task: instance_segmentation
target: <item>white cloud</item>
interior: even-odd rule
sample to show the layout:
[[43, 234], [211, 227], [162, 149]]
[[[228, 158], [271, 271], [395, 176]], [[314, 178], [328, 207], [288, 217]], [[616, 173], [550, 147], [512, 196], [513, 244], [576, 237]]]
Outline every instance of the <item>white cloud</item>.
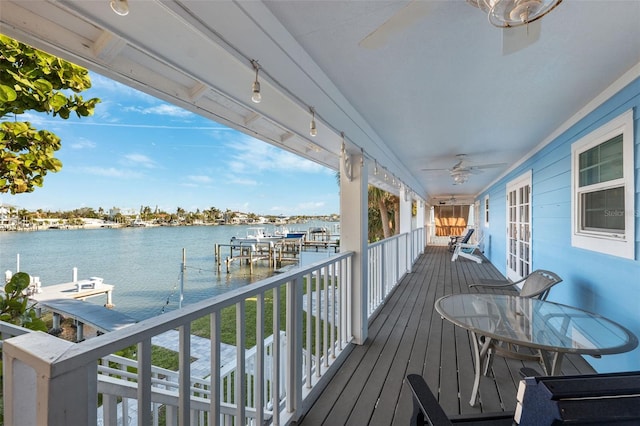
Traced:
[[258, 181], [251, 179], [247, 179], [239, 178], [235, 177], [230, 180], [229, 183], [238, 185], [249, 186], [254, 186], [258, 185]]
[[24, 114], [17, 115], [16, 120], [22, 122], [28, 122], [32, 124], [35, 128], [40, 128], [44, 125], [48, 125], [52, 123], [49, 119], [49, 116], [43, 113], [39, 114], [28, 112], [22, 113]]
[[123, 164], [148, 168], [157, 168], [156, 162], [151, 159], [145, 155], [136, 153], [132, 153], [124, 156]]
[[139, 172], [130, 170], [113, 168], [113, 167], [106, 168], [98, 167], [84, 167], [80, 169], [83, 173], [98, 176], [127, 179], [134, 178], [139, 178], [143, 176], [143, 174]]
[[187, 180], [192, 181], [190, 182], [205, 184], [211, 183], [214, 181], [209, 176], [201, 175], [189, 175], [191, 176], [187, 176]]
[[125, 108], [129, 111], [133, 111], [138, 112], [145, 115], [150, 114], [170, 116], [177, 117], [188, 117], [194, 115], [189, 111], [181, 108], [177, 106], [166, 104], [160, 104], [152, 106], [143, 108], [137, 107], [131, 107]]
[[72, 149], [81, 150], [79, 149], [95, 148], [96, 144], [93, 142], [89, 140], [82, 138], [78, 140], [69, 144], [69, 147]]
[[246, 173], [272, 171], [303, 172], [312, 173], [317, 173], [323, 171], [325, 167], [291, 153], [269, 145], [261, 141], [252, 138], [248, 136], [241, 136], [235, 139], [233, 143], [228, 143], [227, 147], [230, 151], [229, 155], [231, 159], [228, 164], [230, 169], [234, 172], [239, 173]]
[[299, 203], [295, 208], [295, 210], [308, 211], [312, 211], [325, 207], [326, 203], [324, 202], [305, 202], [303, 203]]

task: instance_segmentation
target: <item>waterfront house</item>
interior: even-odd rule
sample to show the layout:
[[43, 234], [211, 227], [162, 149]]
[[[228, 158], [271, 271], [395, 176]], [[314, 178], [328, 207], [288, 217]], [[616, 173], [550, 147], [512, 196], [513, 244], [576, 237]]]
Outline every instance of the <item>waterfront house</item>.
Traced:
[[0, 203], [0, 230], [15, 230], [17, 227], [18, 218], [15, 206], [8, 205]]
[[[433, 276], [435, 268], [423, 255], [433, 206], [446, 202], [473, 206], [473, 223], [482, 238], [484, 256], [496, 271], [512, 280], [538, 268], [553, 270], [563, 278], [549, 299], [604, 314], [640, 336], [640, 230], [640, 2], [632, 0], [563, 1], [540, 19], [518, 28], [496, 29], [477, 5], [483, 1], [398, 1], [378, 2], [110, 0], [95, 1], [4, 1], [0, 6], [0, 32], [70, 60], [95, 71], [340, 172], [341, 255], [313, 272], [347, 285], [337, 343], [312, 357], [297, 325], [303, 314], [299, 275], [265, 283], [270, 292], [281, 284], [287, 284], [287, 336], [285, 378], [270, 384], [269, 403], [259, 391], [252, 406], [235, 406], [220, 396], [222, 376], [213, 374], [210, 398], [192, 396], [187, 373], [178, 378], [173, 393], [149, 390], [154, 379], [148, 356], [151, 336], [168, 328], [180, 328], [182, 372], [189, 373], [189, 322], [197, 316], [209, 315], [215, 331], [221, 305], [235, 304], [242, 313], [242, 297], [264, 297], [258, 285], [255, 295], [231, 295], [222, 303], [205, 303], [73, 346], [41, 340], [42, 336], [20, 336], [5, 342], [5, 410], [12, 418], [48, 424], [97, 423], [95, 393], [102, 393], [104, 419], [117, 418], [115, 401], [124, 395], [143, 408], [161, 400], [183, 425], [208, 412], [236, 418], [287, 423], [302, 419], [331, 376], [368, 343], [370, 317], [379, 311], [392, 287], [406, 282], [416, 260], [422, 265], [412, 278]], [[367, 187], [368, 183], [399, 195], [400, 235], [378, 245], [367, 245]], [[121, 347], [137, 343], [140, 356], [138, 386], [123, 386], [113, 378], [96, 380], [95, 360]], [[640, 348], [623, 354], [587, 359], [597, 372], [640, 370]], [[257, 345], [258, 368], [252, 380], [262, 380], [267, 357]], [[245, 353], [238, 351], [238, 373], [248, 372]], [[138, 413], [142, 425], [154, 416], [145, 409]], [[401, 385], [406, 369], [389, 374]], [[246, 389], [239, 385], [234, 400], [244, 400]], [[220, 369], [219, 358], [212, 356], [212, 372]], [[49, 363], [41, 348], [58, 356]], [[219, 350], [219, 340], [212, 338], [212, 354]], [[392, 404], [383, 408], [389, 413], [402, 411]], [[252, 102], [252, 91], [262, 95], [259, 103]], [[370, 386], [352, 393], [374, 392]], [[442, 281], [452, 280], [443, 272]]]

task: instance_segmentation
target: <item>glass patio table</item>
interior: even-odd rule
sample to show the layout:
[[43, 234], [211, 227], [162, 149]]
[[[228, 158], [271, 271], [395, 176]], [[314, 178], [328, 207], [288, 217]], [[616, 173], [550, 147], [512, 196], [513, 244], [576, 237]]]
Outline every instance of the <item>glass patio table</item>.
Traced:
[[[472, 337], [475, 363], [475, 375], [470, 404], [476, 405], [481, 375], [489, 371], [493, 354], [524, 360], [539, 361], [547, 375], [559, 375], [564, 354], [569, 353], [598, 356], [625, 352], [633, 349], [639, 344], [636, 336], [624, 327], [600, 315], [574, 307], [537, 299], [501, 294], [456, 294], [442, 297], [435, 302], [435, 310], [446, 320], [469, 331]], [[520, 347], [526, 347], [532, 349], [528, 354], [516, 349]]]

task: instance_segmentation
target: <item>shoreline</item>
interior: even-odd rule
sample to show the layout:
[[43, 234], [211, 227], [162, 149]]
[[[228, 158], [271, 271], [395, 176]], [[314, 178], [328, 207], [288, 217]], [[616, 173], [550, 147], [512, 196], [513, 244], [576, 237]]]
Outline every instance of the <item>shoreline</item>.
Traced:
[[[176, 227], [199, 226], [257, 226], [264, 227], [269, 226], [278, 227], [294, 225], [300, 225], [306, 223], [296, 221], [284, 223], [220, 223], [216, 222], [208, 223], [157, 223], [141, 221], [126, 224], [107, 221], [102, 219], [84, 218], [78, 218], [77, 221], [82, 221], [82, 223], [69, 224], [60, 219], [40, 219], [40, 223], [27, 226], [11, 227], [0, 224], [0, 232], [26, 232], [56, 230], [102, 229], [136, 228], [157, 227]], [[310, 219], [322, 221], [329, 223], [334, 223], [334, 221], [323, 219]]]

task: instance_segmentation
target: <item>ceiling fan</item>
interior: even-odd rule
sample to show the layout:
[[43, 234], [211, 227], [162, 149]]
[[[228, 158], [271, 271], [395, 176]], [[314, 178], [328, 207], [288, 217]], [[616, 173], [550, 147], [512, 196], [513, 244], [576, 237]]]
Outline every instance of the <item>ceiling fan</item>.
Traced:
[[[480, 9], [487, 14], [488, 19], [491, 24], [502, 29], [502, 51], [504, 55], [510, 54], [522, 49], [537, 41], [541, 32], [541, 23], [540, 19], [560, 4], [563, 0], [466, 0], [469, 4]], [[389, 40], [391, 36], [405, 30], [419, 21], [429, 13], [431, 5], [429, 1], [419, 0], [411, 0], [394, 14], [360, 41], [358, 46], [369, 49], [375, 49], [383, 47]]]
[[450, 168], [425, 168], [421, 170], [430, 172], [437, 171], [447, 171], [453, 179], [455, 185], [463, 184], [467, 181], [471, 174], [477, 174], [482, 173], [485, 169], [496, 168], [506, 165], [506, 163], [480, 164], [475, 164], [471, 163], [466, 160], [466, 154], [458, 154], [456, 157], [460, 160]]
[[438, 202], [440, 205], [444, 205], [448, 204], [452, 205], [456, 203], [457, 201], [457, 200], [452, 194], [451, 197], [448, 199], [443, 200], [439, 200]]

